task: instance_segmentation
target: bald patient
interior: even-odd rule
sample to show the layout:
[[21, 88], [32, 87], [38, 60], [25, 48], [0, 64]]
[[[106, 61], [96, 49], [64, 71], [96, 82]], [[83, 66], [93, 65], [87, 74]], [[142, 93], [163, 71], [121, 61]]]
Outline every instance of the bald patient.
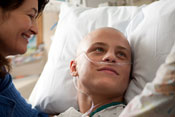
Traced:
[[119, 115], [125, 106], [123, 102], [123, 96], [128, 86], [131, 68], [131, 51], [130, 46], [126, 38], [121, 32], [113, 28], [106, 27], [97, 29], [90, 33], [81, 41], [79, 46], [77, 50], [77, 54], [76, 59], [71, 61], [70, 68], [71, 74], [74, 79], [74, 83], [77, 90], [78, 97], [79, 111], [76, 110], [72, 107], [63, 113], [57, 116], [60, 117], [79, 117], [83, 116], [98, 117], [102, 116], [105, 117], [115, 117]]

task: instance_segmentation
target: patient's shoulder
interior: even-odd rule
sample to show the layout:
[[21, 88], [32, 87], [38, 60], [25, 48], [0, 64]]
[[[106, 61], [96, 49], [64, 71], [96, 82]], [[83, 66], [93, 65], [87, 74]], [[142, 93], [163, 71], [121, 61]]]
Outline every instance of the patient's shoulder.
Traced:
[[79, 112], [79, 111], [72, 107], [71, 107], [64, 112], [59, 114], [57, 117], [79, 117], [80, 116], [81, 117], [82, 114], [83, 116], [83, 114]]

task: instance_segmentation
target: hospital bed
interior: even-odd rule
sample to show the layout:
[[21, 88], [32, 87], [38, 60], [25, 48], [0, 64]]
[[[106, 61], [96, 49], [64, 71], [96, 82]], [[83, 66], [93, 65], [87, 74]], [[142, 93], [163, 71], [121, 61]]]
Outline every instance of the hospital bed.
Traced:
[[113, 27], [118, 29], [125, 34], [130, 44], [132, 49], [134, 62], [133, 63], [133, 71], [132, 76], [133, 78], [129, 85], [128, 89], [125, 96], [125, 99], [127, 103], [131, 100], [137, 95], [141, 93], [146, 84], [153, 81], [156, 76], [156, 73], [161, 64], [165, 62], [166, 58], [170, 52], [175, 42], [175, 14], [175, 0], [161, 0], [152, 3], [148, 5], [144, 5], [139, 7], [135, 6], [102, 7], [96, 8], [79, 7], [69, 4], [62, 4], [60, 7], [59, 18], [54, 36], [53, 36], [51, 45], [48, 56], [48, 60], [40, 77], [29, 99], [32, 104], [41, 110], [48, 113], [59, 113], [64, 111], [71, 106], [72, 106], [78, 109], [77, 101], [76, 90], [73, 84], [71, 76], [69, 73], [69, 63], [75, 56], [76, 47], [82, 38], [89, 32], [97, 28], [106, 26]]

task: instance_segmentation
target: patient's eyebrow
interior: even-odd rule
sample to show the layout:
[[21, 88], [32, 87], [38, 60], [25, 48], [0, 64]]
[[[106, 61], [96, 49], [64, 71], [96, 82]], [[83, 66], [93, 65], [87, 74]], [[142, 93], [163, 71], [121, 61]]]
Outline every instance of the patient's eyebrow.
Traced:
[[96, 42], [91, 45], [92, 46], [96, 46], [97, 45], [102, 46], [106, 46], [108, 45], [102, 42]]
[[102, 42], [95, 42], [89, 46], [87, 52], [89, 52], [96, 47], [107, 47], [107, 44], [106, 44]]
[[129, 49], [126, 47], [121, 46], [117, 46], [116, 49], [122, 50], [126, 51], [130, 53], [130, 49]]

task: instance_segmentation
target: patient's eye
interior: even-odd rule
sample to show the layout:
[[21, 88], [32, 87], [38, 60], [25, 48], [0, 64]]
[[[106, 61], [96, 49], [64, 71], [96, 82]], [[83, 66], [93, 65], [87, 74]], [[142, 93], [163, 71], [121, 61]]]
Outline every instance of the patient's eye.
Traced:
[[119, 59], [123, 59], [127, 58], [127, 56], [125, 52], [119, 51], [116, 53], [116, 55]]
[[103, 53], [105, 51], [104, 48], [100, 47], [96, 47], [98, 48], [95, 48], [95, 52], [98, 53]]
[[101, 55], [105, 53], [107, 51], [108, 47], [107, 45], [101, 42], [97, 42], [93, 44], [89, 47], [89, 48], [87, 52], [88, 53], [95, 55]]

